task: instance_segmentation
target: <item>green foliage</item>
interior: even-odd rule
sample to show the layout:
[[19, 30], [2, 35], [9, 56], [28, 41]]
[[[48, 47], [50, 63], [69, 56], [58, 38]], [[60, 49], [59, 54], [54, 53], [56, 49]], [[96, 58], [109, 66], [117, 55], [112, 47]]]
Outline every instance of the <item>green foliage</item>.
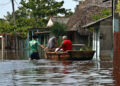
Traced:
[[112, 15], [112, 11], [108, 9], [103, 9], [102, 11], [101, 9], [101, 14], [98, 14], [91, 16], [92, 19], [96, 21], [97, 20], [101, 18], [104, 18], [108, 16]]
[[61, 35], [60, 37], [59, 35], [59, 39], [57, 40], [58, 44], [58, 46], [61, 46], [63, 40]]
[[92, 47], [88, 46], [83, 46], [85, 47], [80, 48], [80, 51], [85, 50], [92, 50]]
[[117, 3], [116, 7], [116, 11], [120, 16], [120, 0], [118, 0]]
[[8, 33], [15, 29], [15, 27], [14, 26], [9, 24], [10, 23], [4, 20], [3, 20], [1, 21], [0, 22], [0, 33]]
[[23, 32], [21, 33], [17, 36], [21, 39], [26, 39], [27, 37], [27, 32]]
[[100, 17], [97, 13], [96, 15], [90, 17], [94, 20], [96, 20], [100, 19]]
[[[17, 8], [19, 9], [15, 11], [16, 21], [16, 23], [17, 27], [14, 27], [13, 16], [10, 12], [7, 12], [7, 15], [5, 17], [6, 20], [0, 20], [0, 33], [9, 33], [14, 34], [18, 32], [26, 32], [27, 30], [27, 28], [34, 27], [42, 27], [46, 26], [47, 23], [49, 18], [52, 16], [58, 16], [60, 14], [64, 15], [68, 15], [68, 16], [72, 15], [72, 14], [71, 10], [63, 8], [64, 1], [58, 2], [55, 0], [27, 0], [29, 1], [25, 0], [21, 0], [21, 3], [20, 1], [21, 6]], [[24, 33], [23, 35], [25, 35]]]
[[66, 32], [67, 26], [65, 24], [61, 23], [55, 22], [53, 26], [51, 27], [50, 28], [51, 33], [56, 36], [62, 36], [66, 34]]
[[112, 15], [112, 11], [107, 9], [104, 9], [101, 11], [102, 15], [103, 18], [108, 16]]
[[47, 22], [45, 21], [48, 21], [49, 17], [53, 16], [57, 16], [58, 14], [67, 15], [71, 15], [72, 13], [70, 10], [63, 8], [62, 7], [64, 3], [64, 1], [58, 2], [54, 0], [31, 0], [25, 1], [27, 0], [22, 0], [21, 3], [22, 6], [26, 8], [27, 11], [29, 11], [30, 18], [34, 18], [35, 19], [34, 23], [35, 21], [37, 28], [39, 26], [40, 27], [45, 26]]
[[26, 27], [31, 26], [31, 28], [34, 24], [33, 20], [34, 22], [34, 20], [29, 18], [21, 17], [20, 18], [16, 20], [16, 23], [18, 28], [22, 27]]
[[13, 17], [10, 13], [11, 12], [7, 12], [7, 14], [8, 15], [4, 16], [7, 21], [11, 21]]
[[94, 27], [89, 27], [88, 30], [93, 31]]

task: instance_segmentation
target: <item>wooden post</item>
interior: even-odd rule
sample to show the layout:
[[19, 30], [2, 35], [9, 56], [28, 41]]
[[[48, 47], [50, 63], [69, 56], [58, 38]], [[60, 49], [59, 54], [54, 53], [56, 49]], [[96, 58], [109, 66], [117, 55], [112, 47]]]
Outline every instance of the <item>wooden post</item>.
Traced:
[[16, 35], [15, 39], [16, 37], [15, 41], [16, 39], [16, 48], [14, 49], [18, 50], [18, 40]]
[[[93, 31], [93, 44], [92, 48], [95, 52], [96, 50], [96, 33], [94, 28]], [[94, 59], [96, 59], [96, 51], [93, 58]]]
[[2, 61], [4, 58], [4, 47], [5, 49], [4, 44], [4, 38], [5, 37], [1, 36], [0, 37], [2, 40], [1, 49], [2, 47], [1, 51], [2, 49], [1, 53], [2, 57]]
[[39, 43], [42, 44], [41, 41], [41, 34], [39, 37]]
[[93, 50], [95, 50], [95, 53], [93, 59], [94, 57], [94, 59], [99, 61], [100, 59], [100, 35], [99, 24], [97, 24], [97, 27], [96, 25], [93, 31]]
[[33, 38], [34, 32], [32, 30], [32, 40]]
[[46, 48], [46, 35], [44, 33], [44, 45]]
[[29, 31], [28, 33], [27, 39], [29, 42]]
[[100, 60], [100, 31], [98, 26], [96, 29], [96, 51], [97, 49], [96, 54], [97, 52], [96, 57], [99, 62]]

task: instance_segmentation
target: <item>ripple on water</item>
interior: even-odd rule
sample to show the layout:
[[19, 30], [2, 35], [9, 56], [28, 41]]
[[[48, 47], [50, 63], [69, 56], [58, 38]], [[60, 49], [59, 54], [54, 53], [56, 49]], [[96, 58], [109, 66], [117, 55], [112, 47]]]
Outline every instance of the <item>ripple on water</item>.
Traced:
[[[34, 86], [38, 85], [43, 86], [112, 86], [114, 83], [114, 81], [112, 73], [112, 67], [109, 66], [109, 67], [104, 64], [105, 66], [98, 67], [96, 63], [92, 61], [84, 61], [86, 62], [79, 61], [71, 62], [67, 62], [67, 65], [65, 62], [57, 61], [44, 60], [42, 59], [43, 60], [29, 62], [28, 60], [7, 60], [2, 62], [1, 60], [0, 65], [0, 86]], [[107, 67], [109, 68], [104, 68]], [[108, 61], [107, 63], [109, 63]], [[102, 65], [101, 63], [100, 65]], [[110, 63], [111, 65], [111, 62]], [[71, 64], [68, 64], [69, 63]]]

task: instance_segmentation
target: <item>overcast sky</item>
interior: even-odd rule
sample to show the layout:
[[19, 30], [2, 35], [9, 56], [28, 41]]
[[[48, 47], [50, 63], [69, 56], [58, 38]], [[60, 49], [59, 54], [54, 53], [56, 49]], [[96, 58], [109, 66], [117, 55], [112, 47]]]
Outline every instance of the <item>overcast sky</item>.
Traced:
[[[0, 18], [4, 18], [4, 15], [6, 15], [8, 11], [11, 12], [12, 12], [12, 9], [11, 0], [0, 0]], [[71, 9], [74, 13], [74, 10], [76, 6], [78, 3], [72, 0], [64, 0], [64, 2], [65, 2], [63, 7], [67, 8], [65, 9]], [[19, 2], [22, 0], [14, 0], [15, 7], [15, 11], [19, 5]], [[63, 1], [61, 0], [56, 0], [59, 1]]]

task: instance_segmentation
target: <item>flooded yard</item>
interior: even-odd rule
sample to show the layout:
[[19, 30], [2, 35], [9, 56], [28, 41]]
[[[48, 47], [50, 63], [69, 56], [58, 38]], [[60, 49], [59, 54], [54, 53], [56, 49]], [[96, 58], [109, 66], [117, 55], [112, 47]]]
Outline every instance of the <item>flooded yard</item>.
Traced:
[[[23, 57], [21, 57], [22, 58], [20, 61], [20, 56], [15, 58], [15, 61], [13, 58], [9, 57], [10, 55], [7, 56], [5, 60], [1, 61], [0, 62], [0, 86], [120, 86], [115, 84], [116, 80], [116, 79], [114, 76], [113, 69], [113, 65], [112, 67], [113, 62], [111, 61], [99, 61], [101, 62], [95, 61], [56, 61], [41, 59], [38, 61], [28, 61], [27, 58]], [[18, 55], [19, 56], [19, 53]]]

